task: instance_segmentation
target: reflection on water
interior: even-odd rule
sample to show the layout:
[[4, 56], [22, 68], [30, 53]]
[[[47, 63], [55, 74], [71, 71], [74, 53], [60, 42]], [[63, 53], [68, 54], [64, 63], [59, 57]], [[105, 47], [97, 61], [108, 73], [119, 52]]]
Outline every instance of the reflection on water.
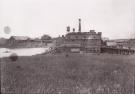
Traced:
[[0, 48], [0, 58], [7, 57], [14, 53], [15, 53], [19, 56], [30, 56], [43, 53], [49, 48], [24, 48], [10, 49], [4, 48]]

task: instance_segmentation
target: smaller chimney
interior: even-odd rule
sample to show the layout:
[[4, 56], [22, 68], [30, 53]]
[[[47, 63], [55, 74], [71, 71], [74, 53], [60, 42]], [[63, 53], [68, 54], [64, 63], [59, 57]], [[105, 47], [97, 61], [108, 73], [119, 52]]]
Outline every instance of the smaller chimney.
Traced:
[[70, 32], [70, 26], [67, 26], [67, 32]]
[[62, 38], [64, 38], [64, 35], [62, 35]]
[[75, 28], [73, 28], [73, 32], [75, 32]]

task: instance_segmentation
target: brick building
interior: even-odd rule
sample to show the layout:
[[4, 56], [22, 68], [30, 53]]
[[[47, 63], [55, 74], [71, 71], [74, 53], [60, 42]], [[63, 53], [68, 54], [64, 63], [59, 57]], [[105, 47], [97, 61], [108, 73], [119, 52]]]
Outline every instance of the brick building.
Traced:
[[79, 19], [79, 25], [78, 32], [75, 32], [75, 30], [73, 27], [73, 31], [70, 32], [70, 27], [67, 27], [67, 31], [68, 33], [64, 36], [63, 36], [60, 38], [59, 39], [56, 44], [57, 44], [57, 47], [58, 51], [63, 52], [63, 51], [66, 52], [64, 51], [69, 52], [76, 52], [81, 53], [79, 52], [84, 52], [88, 53], [86, 52], [95, 53], [100, 53], [101, 43], [102, 45], [102, 40], [101, 38], [102, 34], [101, 32], [97, 32], [96, 34], [95, 30], [91, 30], [88, 32], [82, 32], [81, 29], [81, 19]]

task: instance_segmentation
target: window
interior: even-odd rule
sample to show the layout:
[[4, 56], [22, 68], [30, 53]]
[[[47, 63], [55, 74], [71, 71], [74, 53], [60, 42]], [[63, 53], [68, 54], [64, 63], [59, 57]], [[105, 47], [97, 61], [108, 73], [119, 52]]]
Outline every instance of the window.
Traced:
[[78, 39], [78, 36], [75, 36], [76, 39]]
[[86, 39], [86, 36], [83, 36], [84, 39]]
[[68, 39], [70, 39], [70, 36], [68, 36]]

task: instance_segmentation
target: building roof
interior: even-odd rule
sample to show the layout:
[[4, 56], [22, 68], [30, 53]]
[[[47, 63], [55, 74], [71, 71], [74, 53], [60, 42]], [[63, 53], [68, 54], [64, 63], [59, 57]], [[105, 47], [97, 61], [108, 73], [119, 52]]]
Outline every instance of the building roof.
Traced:
[[7, 40], [8, 39], [2, 38], [0, 38], [0, 44], [5, 44]]
[[128, 39], [115, 39], [111, 41], [120, 42], [128, 42], [130, 40]]
[[31, 39], [29, 37], [25, 36], [13, 36], [10, 38], [14, 38], [16, 40], [26, 40]]
[[91, 32], [70, 32], [66, 35], [94, 35], [102, 33], [100, 32], [96, 32], [93, 30], [89, 31]]

